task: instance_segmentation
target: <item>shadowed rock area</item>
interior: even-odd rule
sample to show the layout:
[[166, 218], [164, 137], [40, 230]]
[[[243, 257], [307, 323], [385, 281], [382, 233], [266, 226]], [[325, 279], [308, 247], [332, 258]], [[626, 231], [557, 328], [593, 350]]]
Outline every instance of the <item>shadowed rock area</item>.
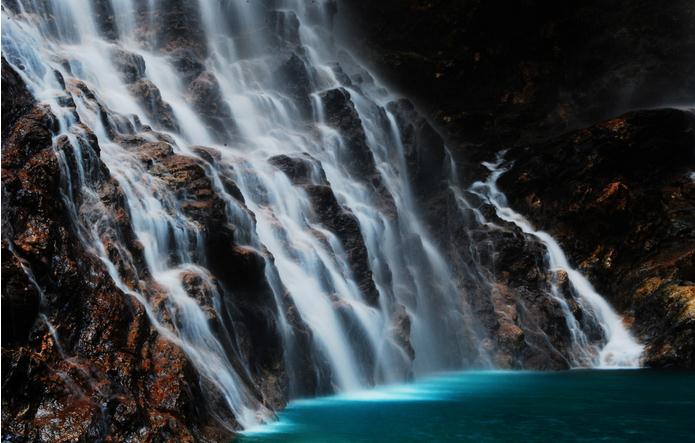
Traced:
[[659, 367], [694, 367], [695, 343], [695, 182], [691, 175], [695, 168], [695, 114], [689, 111], [664, 109], [635, 112], [538, 144], [515, 148], [506, 155], [514, 167], [501, 178], [500, 184], [514, 207], [526, 214], [540, 228], [556, 236], [579, 267], [615, 306], [632, 318], [634, 329], [646, 342], [645, 364]]
[[[99, 159], [99, 147], [93, 134], [87, 133], [79, 152], [62, 135], [56, 142], [58, 152], [51, 148], [57, 121], [46, 106], [36, 104], [19, 77], [3, 58], [2, 81], [3, 88], [2, 223], [2, 267], [3, 341], [2, 345], [3, 435], [21, 435], [32, 441], [92, 440], [107, 435], [118, 440], [175, 441], [221, 441], [229, 439], [236, 420], [195, 369], [184, 352], [156, 329], [140, 301], [116, 286], [104, 264], [79, 239], [85, 232], [77, 225], [62, 193], [61, 180], [77, 180], [62, 175], [59, 164], [61, 157], [72, 163], [77, 152], [89, 159], [94, 169], [86, 172], [97, 188], [96, 202], [81, 201], [80, 216], [97, 224], [105, 223], [94, 204], [113, 217], [102, 238], [107, 252], [118, 268], [127, 286], [144, 288], [156, 310], [152, 314], [165, 324], [171, 321], [165, 294], [152, 280], [142, 258], [142, 247], [134, 236], [122, 189]], [[262, 260], [248, 258], [252, 254], [234, 245], [233, 228], [225, 224], [224, 205], [209, 182], [200, 163], [192, 158], [174, 154], [166, 142], [138, 143], [137, 138], [112, 131], [133, 147], [152, 174], [186, 197], [181, 210], [201, 226], [211, 246], [210, 253], [224, 256], [228, 266], [215, 268], [222, 283], [234, 282], [234, 294], [263, 293]], [[263, 375], [269, 384], [255, 382], [257, 399], [273, 409], [283, 405], [287, 397], [278, 339], [266, 300], [224, 301], [220, 311], [212, 308], [222, 289], [207, 287], [197, 274], [183, 276], [184, 289], [199, 301], [215, 329], [233, 328], [246, 340], [241, 346], [243, 352], [251, 356], [252, 372]], [[223, 344], [225, 335], [218, 335]]]
[[[370, 61], [374, 69], [426, 110], [459, 164], [459, 177], [467, 183], [488, 175], [479, 162], [494, 161], [499, 152], [510, 149], [507, 158], [513, 166], [499, 181], [513, 208], [558, 239], [573, 262], [630, 322], [634, 333], [646, 343], [645, 365], [661, 367], [694, 367], [695, 329], [693, 322], [693, 239], [695, 235], [692, 174], [695, 148], [691, 111], [671, 109], [638, 111], [613, 119], [608, 118], [632, 109], [695, 104], [695, 6], [686, 0], [659, 4], [647, 1], [587, 2], [575, 5], [540, 0], [510, 1], [389, 1], [365, 3], [348, 0], [338, 14], [337, 23], [358, 23], [364, 33], [342, 37]], [[544, 291], [527, 271], [534, 247], [518, 235], [475, 228], [474, 218], [452, 210], [454, 203], [444, 190], [425, 199], [431, 225], [441, 226], [439, 240], [448, 247], [451, 260], [464, 270], [477, 260], [485, 260], [501, 285], [520, 289], [500, 291], [526, 300], [524, 307], [535, 306], [527, 297]], [[492, 303], [475, 294], [469, 301], [495, 331], [518, 314], [499, 316]], [[526, 315], [542, 323], [549, 315]], [[468, 285], [473, 295], [479, 282]], [[482, 207], [487, 219], [495, 218]]]

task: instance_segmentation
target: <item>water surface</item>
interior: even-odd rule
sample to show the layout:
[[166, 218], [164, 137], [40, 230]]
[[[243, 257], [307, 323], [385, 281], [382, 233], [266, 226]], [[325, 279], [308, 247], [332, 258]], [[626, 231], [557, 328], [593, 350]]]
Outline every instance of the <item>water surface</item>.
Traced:
[[409, 385], [391, 386], [341, 396], [295, 401], [279, 414], [278, 421], [246, 432], [238, 440], [242, 442], [465, 442], [578, 442], [695, 441], [695, 373], [640, 370], [576, 370], [563, 372], [465, 372], [428, 378]]

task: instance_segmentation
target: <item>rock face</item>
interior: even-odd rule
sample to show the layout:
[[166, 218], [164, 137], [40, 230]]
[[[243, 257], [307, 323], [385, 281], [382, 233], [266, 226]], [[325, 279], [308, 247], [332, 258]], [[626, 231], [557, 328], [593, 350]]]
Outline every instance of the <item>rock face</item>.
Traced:
[[197, 112], [202, 116], [204, 122], [213, 133], [221, 140], [228, 140], [231, 135], [235, 132], [235, 124], [229, 107], [224, 101], [219, 84], [214, 74], [206, 71], [202, 73], [192, 80], [188, 87], [188, 96]]
[[[636, 108], [675, 103], [692, 103], [695, 98], [695, 59], [682, 54], [692, 54], [695, 49], [695, 10], [688, 0], [657, 4], [648, 0], [620, 0], [608, 4], [599, 0], [570, 4], [545, 0], [527, 0], [512, 2], [497, 0], [448, 1], [444, 0], [386, 0], [367, 4], [358, 0], [348, 0], [341, 3], [336, 22], [345, 24], [346, 41], [360, 50], [389, 80], [430, 111], [442, 126], [450, 126], [469, 140], [483, 136], [511, 142], [532, 135], [543, 137]], [[361, 26], [362, 33], [355, 33], [354, 25]]]
[[[3, 200], [3, 232], [12, 233], [13, 241], [2, 236], [3, 273], [2, 297], [3, 307], [2, 379], [4, 436], [22, 436], [27, 440], [46, 441], [94, 439], [107, 434], [120, 441], [130, 438], [192, 440], [196, 438], [222, 437], [229, 432], [211, 422], [198, 429], [206, 420], [204, 411], [194, 400], [198, 394], [199, 379], [184, 354], [155, 331], [141, 305], [114, 285], [102, 263], [81, 247], [59, 190], [61, 177], [58, 161], [51, 147], [55, 120], [45, 106], [34, 106], [21, 85], [12, 83], [16, 75], [4, 66], [2, 84], [20, 88], [14, 96], [12, 119], [3, 119], [8, 135], [3, 138], [2, 174]], [[111, 186], [117, 195], [119, 187], [103, 175], [104, 186]]]
[[575, 263], [619, 310], [631, 317], [634, 330], [646, 344], [645, 364], [658, 367], [695, 367], [695, 182], [691, 175], [695, 168], [695, 115], [691, 112], [672, 109], [634, 112], [539, 144], [514, 148], [506, 156], [514, 165], [500, 180], [501, 187], [510, 198], [512, 206], [528, 216], [537, 226], [558, 238]]
[[[343, 40], [356, 47], [390, 81], [401, 88], [431, 116], [458, 165], [459, 178], [468, 184], [488, 174], [479, 163], [494, 160], [500, 151], [511, 149], [508, 156], [515, 166], [499, 181], [513, 208], [559, 239], [571, 259], [633, 324], [633, 332], [647, 344], [645, 363], [651, 366], [693, 367], [692, 284], [692, 200], [692, 130], [690, 113], [676, 110], [642, 111], [590, 126], [631, 109], [694, 103], [695, 58], [685, 55], [695, 53], [694, 7], [689, 1], [676, 1], [660, 6], [648, 1], [587, 2], [577, 5], [533, 0], [510, 3], [495, 1], [387, 1], [369, 3], [344, 1], [335, 21], [359, 25], [364, 32], [346, 34]], [[527, 340], [534, 327], [521, 325], [521, 306], [538, 307], [534, 297], [547, 290], [547, 278], [532, 276], [542, 268], [542, 252], [519, 232], [492, 232], [478, 225], [472, 212], [461, 217], [447, 191], [431, 192], [426, 201], [429, 222], [458, 270], [473, 276], [472, 283], [461, 282], [468, 290], [469, 303], [480, 316], [484, 330], [500, 331], [489, 336], [493, 342], [520, 326], [524, 338], [505, 342], [499, 361], [511, 363], [509, 345]], [[490, 279], [501, 285], [496, 293], [507, 294], [506, 300], [480, 292], [475, 288]], [[539, 326], [551, 322], [556, 313], [538, 313], [525, 316]], [[475, 275], [475, 260], [485, 262], [492, 275]], [[562, 343], [562, 328], [557, 329], [552, 341]], [[529, 365], [554, 366], [542, 358]], [[488, 219], [495, 219], [489, 208], [479, 208]], [[465, 197], [476, 207], [480, 204], [469, 194]], [[426, 154], [437, 155], [436, 147]]]
[[339, 146], [337, 156], [344, 161], [347, 172], [357, 180], [364, 182], [374, 193], [386, 210], [393, 213], [395, 209], [393, 199], [376, 169], [375, 160], [367, 142], [367, 138], [359, 116], [348, 92], [344, 87], [321, 92], [320, 97], [323, 103], [326, 123], [338, 131], [344, 141], [344, 145]]
[[[143, 306], [129, 291], [139, 287], [163, 325], [170, 327], [172, 321], [166, 295], [151, 279], [132, 225], [123, 190], [99, 158], [101, 150], [93, 133], [84, 125], [78, 138], [79, 151], [65, 135], [52, 140], [58, 124], [48, 107], [36, 104], [17, 74], [3, 61], [2, 79], [3, 91], [2, 219], [2, 280], [3, 326], [2, 342], [3, 438], [37, 441], [133, 440], [146, 441], [228, 441], [237, 422], [214, 387], [203, 378], [180, 347], [161, 334]], [[280, 342], [263, 273], [264, 260], [253, 251], [246, 251], [234, 244], [234, 226], [227, 226], [223, 202], [206, 174], [202, 160], [175, 154], [167, 141], [148, 142], [119, 125], [119, 117], [101, 108], [111, 136], [134, 151], [147, 170], [180, 197], [182, 213], [199, 225], [210, 254], [224, 255], [225, 261], [212, 257], [218, 264], [211, 279], [202, 279], [198, 273], [182, 276], [183, 287], [208, 315], [211, 328], [234, 330], [242, 343], [226, 343], [222, 333], [217, 336], [232, 357], [238, 351], [247, 356], [250, 393], [268, 408], [281, 408], [288, 396]], [[101, 231], [100, 241], [120, 275], [125, 288], [117, 286], [104, 263], [86, 246], [83, 222]], [[78, 152], [85, 167], [83, 178], [95, 190], [93, 194], [63, 194], [66, 180], [78, 184], [75, 166], [67, 177], [60, 165], [74, 165]], [[94, 95], [83, 83], [68, 86], [98, 110]], [[217, 297], [222, 297], [220, 308], [212, 309]], [[230, 300], [228, 289], [233, 290], [236, 298]], [[166, 136], [151, 132], [149, 138]]]
[[169, 104], [163, 101], [159, 89], [150, 81], [146, 79], [139, 79], [129, 86], [129, 90], [134, 96], [138, 97], [141, 104], [146, 115], [154, 121], [165, 130], [174, 131], [178, 131], [178, 125], [174, 116], [173, 110]]
[[358, 286], [366, 301], [373, 306], [377, 306], [379, 294], [374, 283], [367, 251], [357, 218], [350, 210], [341, 206], [326, 179], [325, 174], [319, 163], [308, 155], [304, 158], [294, 158], [283, 155], [270, 158], [269, 162], [284, 172], [294, 184], [302, 187], [308, 196], [318, 221], [336, 235], [340, 240], [345, 251], [347, 260]]

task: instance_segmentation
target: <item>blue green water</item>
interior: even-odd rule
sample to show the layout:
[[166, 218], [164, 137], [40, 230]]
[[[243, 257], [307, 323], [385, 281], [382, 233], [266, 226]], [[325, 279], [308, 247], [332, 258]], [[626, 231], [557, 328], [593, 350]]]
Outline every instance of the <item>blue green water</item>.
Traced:
[[391, 386], [348, 395], [295, 401], [279, 414], [278, 421], [246, 432], [238, 440], [242, 442], [332, 442], [598, 442], [695, 442], [695, 373], [630, 370], [558, 372], [465, 372], [428, 378], [409, 385]]

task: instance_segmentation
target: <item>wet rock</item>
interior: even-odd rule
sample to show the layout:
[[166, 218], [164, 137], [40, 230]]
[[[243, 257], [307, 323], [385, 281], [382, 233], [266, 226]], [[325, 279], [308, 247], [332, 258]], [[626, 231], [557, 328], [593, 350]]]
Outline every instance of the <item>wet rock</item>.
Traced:
[[94, 15], [94, 20], [98, 31], [105, 39], [112, 40], [117, 40], [119, 33], [115, 18], [115, 13], [112, 2], [109, 0], [95, 0], [92, 4], [92, 11]]
[[395, 115], [403, 146], [407, 169], [413, 188], [418, 192], [424, 194], [441, 191], [441, 182], [444, 181], [445, 156], [444, 141], [437, 131], [432, 127], [422, 114], [417, 111], [412, 103], [406, 99], [402, 99], [389, 103], [387, 109]]
[[9, 250], [9, 243], [3, 240], [2, 257], [2, 273], [3, 277], [2, 286], [2, 343], [3, 347], [9, 344], [24, 343], [28, 341], [30, 330], [38, 317], [40, 300], [40, 294], [23, 269], [18, 257]]
[[301, 44], [299, 33], [300, 22], [294, 11], [288, 10], [270, 10], [267, 19], [269, 23], [269, 27], [276, 31], [271, 35], [277, 35], [289, 46], [295, 46]]
[[224, 203], [215, 192], [209, 179], [199, 161], [191, 157], [175, 154], [163, 158], [151, 168], [151, 173], [163, 179], [171, 188], [175, 190], [179, 198], [181, 208], [189, 217], [207, 227], [218, 226], [224, 223]]
[[189, 85], [187, 93], [192, 105], [202, 118], [204, 122], [212, 133], [221, 141], [228, 141], [237, 131], [230, 107], [225, 103], [217, 78], [211, 73], [206, 71], [197, 76]]
[[308, 154], [298, 157], [292, 157], [285, 155], [279, 155], [270, 158], [268, 162], [279, 169], [286, 174], [295, 185], [304, 185], [312, 183], [317, 184], [328, 184], [324, 171], [319, 162]]
[[392, 326], [391, 327], [392, 334], [398, 344], [406, 353], [411, 360], [415, 358], [415, 352], [410, 340], [411, 328], [411, 320], [405, 308], [400, 304], [392, 316], [391, 322]]
[[316, 216], [320, 222], [328, 228], [340, 239], [346, 253], [348, 262], [361, 292], [368, 303], [377, 306], [379, 294], [373, 280], [367, 250], [360, 229], [359, 222], [352, 212], [342, 207], [338, 202], [330, 186], [324, 185], [307, 185], [305, 189], [309, 197]]
[[304, 117], [307, 118], [311, 116], [312, 108], [309, 95], [312, 90], [312, 80], [307, 66], [302, 58], [295, 53], [293, 53], [290, 58], [279, 67], [274, 78], [277, 79], [277, 87], [292, 99]]
[[635, 325], [640, 328], [642, 333], [652, 338], [647, 345], [645, 362], [648, 366], [664, 368], [691, 368], [695, 366], [695, 348], [693, 344], [695, 340], [695, 285], [691, 282], [687, 282], [652, 278], [646, 280], [636, 293]]
[[168, 56], [172, 64], [179, 72], [183, 76], [183, 81], [187, 84], [199, 76], [205, 70], [205, 66], [194, 51], [188, 48], [177, 48], [169, 52]]
[[145, 62], [142, 56], [124, 50], [117, 47], [111, 51], [111, 57], [115, 67], [121, 74], [125, 82], [130, 84], [144, 78], [146, 69]]
[[[80, 239], [61, 192], [62, 175], [52, 145], [55, 120], [44, 106], [36, 106], [16, 119], [3, 138], [2, 173], [3, 298], [2, 401], [3, 438], [16, 441], [169, 440], [207, 439], [212, 434], [223, 440], [230, 434], [192, 399], [203, 398], [200, 381], [183, 353], [161, 337], [150, 323], [142, 305], [117, 288], [104, 265]], [[129, 245], [134, 237], [129, 225], [122, 195], [116, 183], [109, 181], [108, 170], [98, 160], [99, 146], [89, 147], [98, 163], [89, 177], [98, 193], [95, 199], [122, 221], [105, 231], [104, 245], [107, 251], [125, 249], [135, 258], [137, 251]], [[82, 197], [75, 196], [79, 216], [88, 224], [94, 212]], [[22, 103], [12, 105], [13, 95], [3, 95], [3, 109], [21, 109]], [[89, 146], [97, 141], [86, 131], [83, 139]], [[67, 152], [69, 146], [58, 138], [58, 149]], [[102, 216], [93, 223], [104, 223]]]
[[178, 131], [178, 124], [175, 118], [172, 107], [162, 99], [159, 89], [150, 80], [144, 79], [140, 79], [128, 87], [129, 91], [139, 102], [143, 107], [148, 117], [159, 124], [164, 129], [176, 132]]
[[173, 155], [173, 147], [168, 143], [161, 141], [159, 142], [151, 142], [140, 145], [137, 149], [136, 155], [146, 166], [151, 167], [157, 162], [161, 161], [169, 156]]
[[4, 100], [2, 108], [2, 135], [4, 140], [19, 118], [30, 111], [34, 105], [35, 101], [18, 74], [11, 67], [3, 55], [2, 60], [2, 95], [5, 97], [13, 97], [13, 100]]
[[377, 305], [379, 295], [373, 280], [367, 251], [357, 219], [352, 212], [339, 204], [332, 189], [328, 183], [320, 162], [307, 154], [295, 157], [280, 155], [271, 157], [268, 161], [286, 174], [292, 183], [303, 188], [309, 197], [317, 220], [334, 233], [341, 242], [347, 255], [347, 260], [360, 289], [367, 302], [373, 305]]
[[392, 197], [386, 188], [376, 168], [375, 161], [368, 144], [361, 120], [347, 90], [343, 88], [337, 88], [322, 92], [320, 96], [323, 103], [326, 123], [337, 130], [340, 134], [344, 142], [344, 152], [339, 152], [338, 155], [349, 173], [356, 178], [364, 182], [373, 189], [375, 194], [379, 198], [386, 213], [395, 213], [395, 204]]
[[145, 42], [151, 43], [155, 48], [165, 52], [171, 52], [181, 49], [191, 51], [197, 59], [203, 59], [207, 54], [207, 45], [205, 34], [202, 30], [202, 21], [197, 4], [184, 0], [164, 0], [159, 2], [154, 10], [150, 10], [148, 2], [139, 2], [135, 5], [140, 37]]

